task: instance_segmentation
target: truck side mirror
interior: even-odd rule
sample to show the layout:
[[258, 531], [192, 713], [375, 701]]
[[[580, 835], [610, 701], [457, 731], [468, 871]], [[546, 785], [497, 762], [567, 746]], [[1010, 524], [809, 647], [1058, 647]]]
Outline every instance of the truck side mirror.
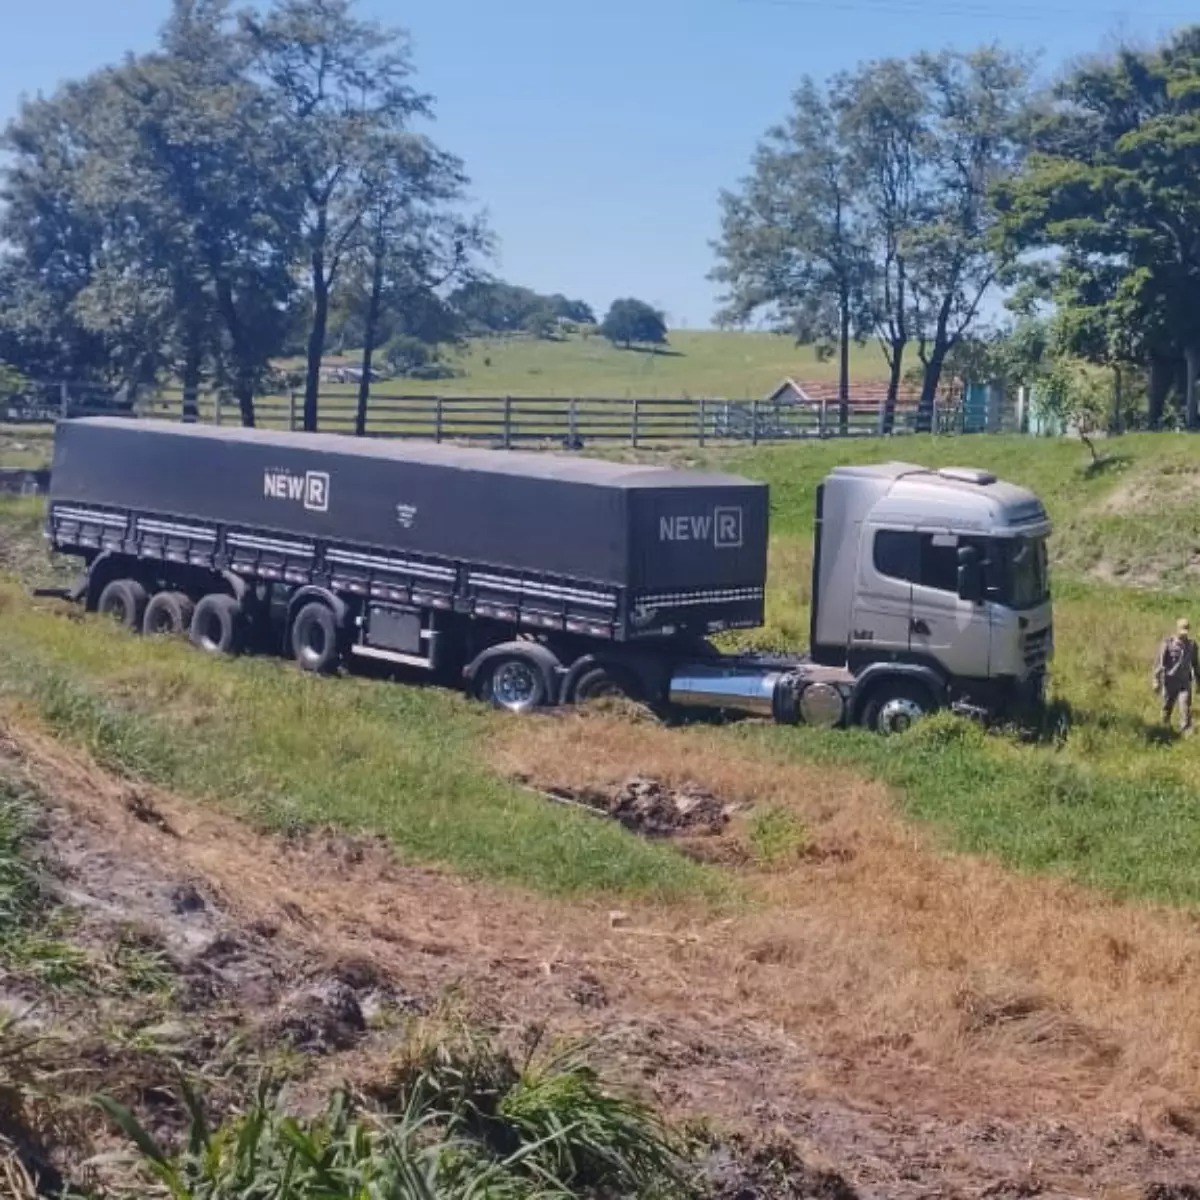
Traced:
[[960, 599], [973, 603], [981, 603], [984, 598], [984, 584], [982, 566], [977, 549], [968, 546], [959, 548], [957, 552], [958, 563], [957, 574], [958, 595]]

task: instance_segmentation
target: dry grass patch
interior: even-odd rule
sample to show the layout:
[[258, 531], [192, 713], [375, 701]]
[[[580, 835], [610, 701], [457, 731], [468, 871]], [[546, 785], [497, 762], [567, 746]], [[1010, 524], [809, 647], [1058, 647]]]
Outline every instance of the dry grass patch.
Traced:
[[696, 784], [755, 811], [791, 810], [809, 833], [812, 849], [797, 854], [785, 869], [747, 870], [758, 903], [731, 921], [713, 922], [700, 932], [724, 1005], [735, 1006], [845, 1060], [839, 1075], [883, 1099], [897, 1083], [885, 1067], [953, 1069], [928, 1081], [924, 1102], [948, 1086], [953, 1093], [983, 1086], [1018, 1112], [1037, 1106], [1068, 1112], [1084, 1104], [1125, 1109], [1131, 1098], [1157, 1095], [1160, 1088], [1185, 1098], [1200, 1096], [1200, 922], [1186, 913], [1114, 901], [1076, 886], [1010, 873], [985, 860], [949, 853], [899, 818], [884, 789], [845, 770], [755, 758], [717, 729], [632, 727], [595, 716], [566, 716], [510, 725], [494, 750], [497, 767], [549, 786], [604, 785], [636, 772], [676, 785]]

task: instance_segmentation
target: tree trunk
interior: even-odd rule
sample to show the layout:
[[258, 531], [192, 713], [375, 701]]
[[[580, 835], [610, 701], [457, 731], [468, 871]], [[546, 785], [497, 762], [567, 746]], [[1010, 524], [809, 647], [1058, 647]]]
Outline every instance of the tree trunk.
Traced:
[[1185, 399], [1186, 423], [1188, 429], [1194, 431], [1200, 426], [1200, 394], [1197, 389], [1200, 384], [1200, 344], [1193, 343], [1185, 347], [1186, 377]]
[[889, 379], [881, 426], [881, 432], [886, 435], [894, 431], [896, 407], [903, 369], [903, 357], [905, 346], [903, 341], [892, 341], [891, 348]]
[[303, 429], [307, 432], [316, 432], [318, 428], [318, 415], [320, 375], [325, 345], [329, 304], [329, 290], [324, 268], [323, 255], [318, 251], [312, 255], [313, 318], [308, 340], [304, 404], [303, 409]]
[[1119, 364], [1113, 366], [1113, 408], [1110, 421], [1110, 432], [1118, 435], [1123, 432], [1124, 404], [1123, 387], [1123, 373]]
[[364, 325], [364, 343], [361, 362], [362, 375], [359, 384], [355, 426], [355, 433], [359, 438], [366, 435], [374, 344], [379, 321], [383, 283], [383, 249], [377, 246], [373, 257], [371, 290]]
[[839, 408], [839, 427], [842, 435], [847, 435], [849, 428], [849, 354], [850, 332], [850, 302], [848, 289], [843, 282], [839, 297], [839, 349], [840, 353], [838, 398]]
[[939, 334], [935, 341], [925, 367], [917, 415], [917, 432], [932, 433], [935, 402], [945, 361], [949, 348], [944, 337]]
[[1148, 425], [1150, 429], [1158, 429], [1162, 424], [1166, 401], [1171, 385], [1171, 363], [1159, 354], [1151, 357], [1149, 374], [1148, 397]]
[[193, 334], [189, 335], [182, 372], [182, 421], [186, 423], [196, 423], [199, 419], [199, 394], [203, 357], [203, 353], [199, 338]]
[[229, 280], [218, 273], [215, 278], [218, 307], [229, 333], [233, 359], [235, 380], [234, 392], [238, 401], [243, 426], [252, 428], [255, 424], [254, 397], [255, 367], [236, 306]]

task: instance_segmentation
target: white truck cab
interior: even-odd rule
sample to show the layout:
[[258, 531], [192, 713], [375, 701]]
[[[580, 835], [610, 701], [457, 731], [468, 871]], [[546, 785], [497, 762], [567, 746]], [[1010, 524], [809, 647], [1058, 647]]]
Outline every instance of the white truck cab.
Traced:
[[[845, 667], [860, 680], [886, 669], [897, 681], [907, 675], [915, 685], [943, 693], [945, 702], [991, 711], [1040, 699], [1053, 640], [1046, 542], [1051, 529], [1043, 505], [1034, 494], [983, 471], [951, 468], [932, 470], [904, 463], [835, 468], [819, 491], [814, 552], [811, 656], [815, 663]], [[893, 687], [892, 710], [901, 721], [913, 710], [901, 687]]]

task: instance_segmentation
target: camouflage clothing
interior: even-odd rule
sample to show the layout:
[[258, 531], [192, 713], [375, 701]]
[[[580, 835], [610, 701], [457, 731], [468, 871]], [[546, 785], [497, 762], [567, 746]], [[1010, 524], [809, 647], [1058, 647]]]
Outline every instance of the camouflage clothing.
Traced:
[[1154, 684], [1162, 699], [1162, 715], [1164, 722], [1169, 722], [1177, 704], [1180, 712], [1181, 729], [1186, 732], [1192, 729], [1192, 694], [1194, 681], [1200, 673], [1200, 656], [1196, 645], [1185, 633], [1166, 638], [1160, 648], [1154, 671]]

